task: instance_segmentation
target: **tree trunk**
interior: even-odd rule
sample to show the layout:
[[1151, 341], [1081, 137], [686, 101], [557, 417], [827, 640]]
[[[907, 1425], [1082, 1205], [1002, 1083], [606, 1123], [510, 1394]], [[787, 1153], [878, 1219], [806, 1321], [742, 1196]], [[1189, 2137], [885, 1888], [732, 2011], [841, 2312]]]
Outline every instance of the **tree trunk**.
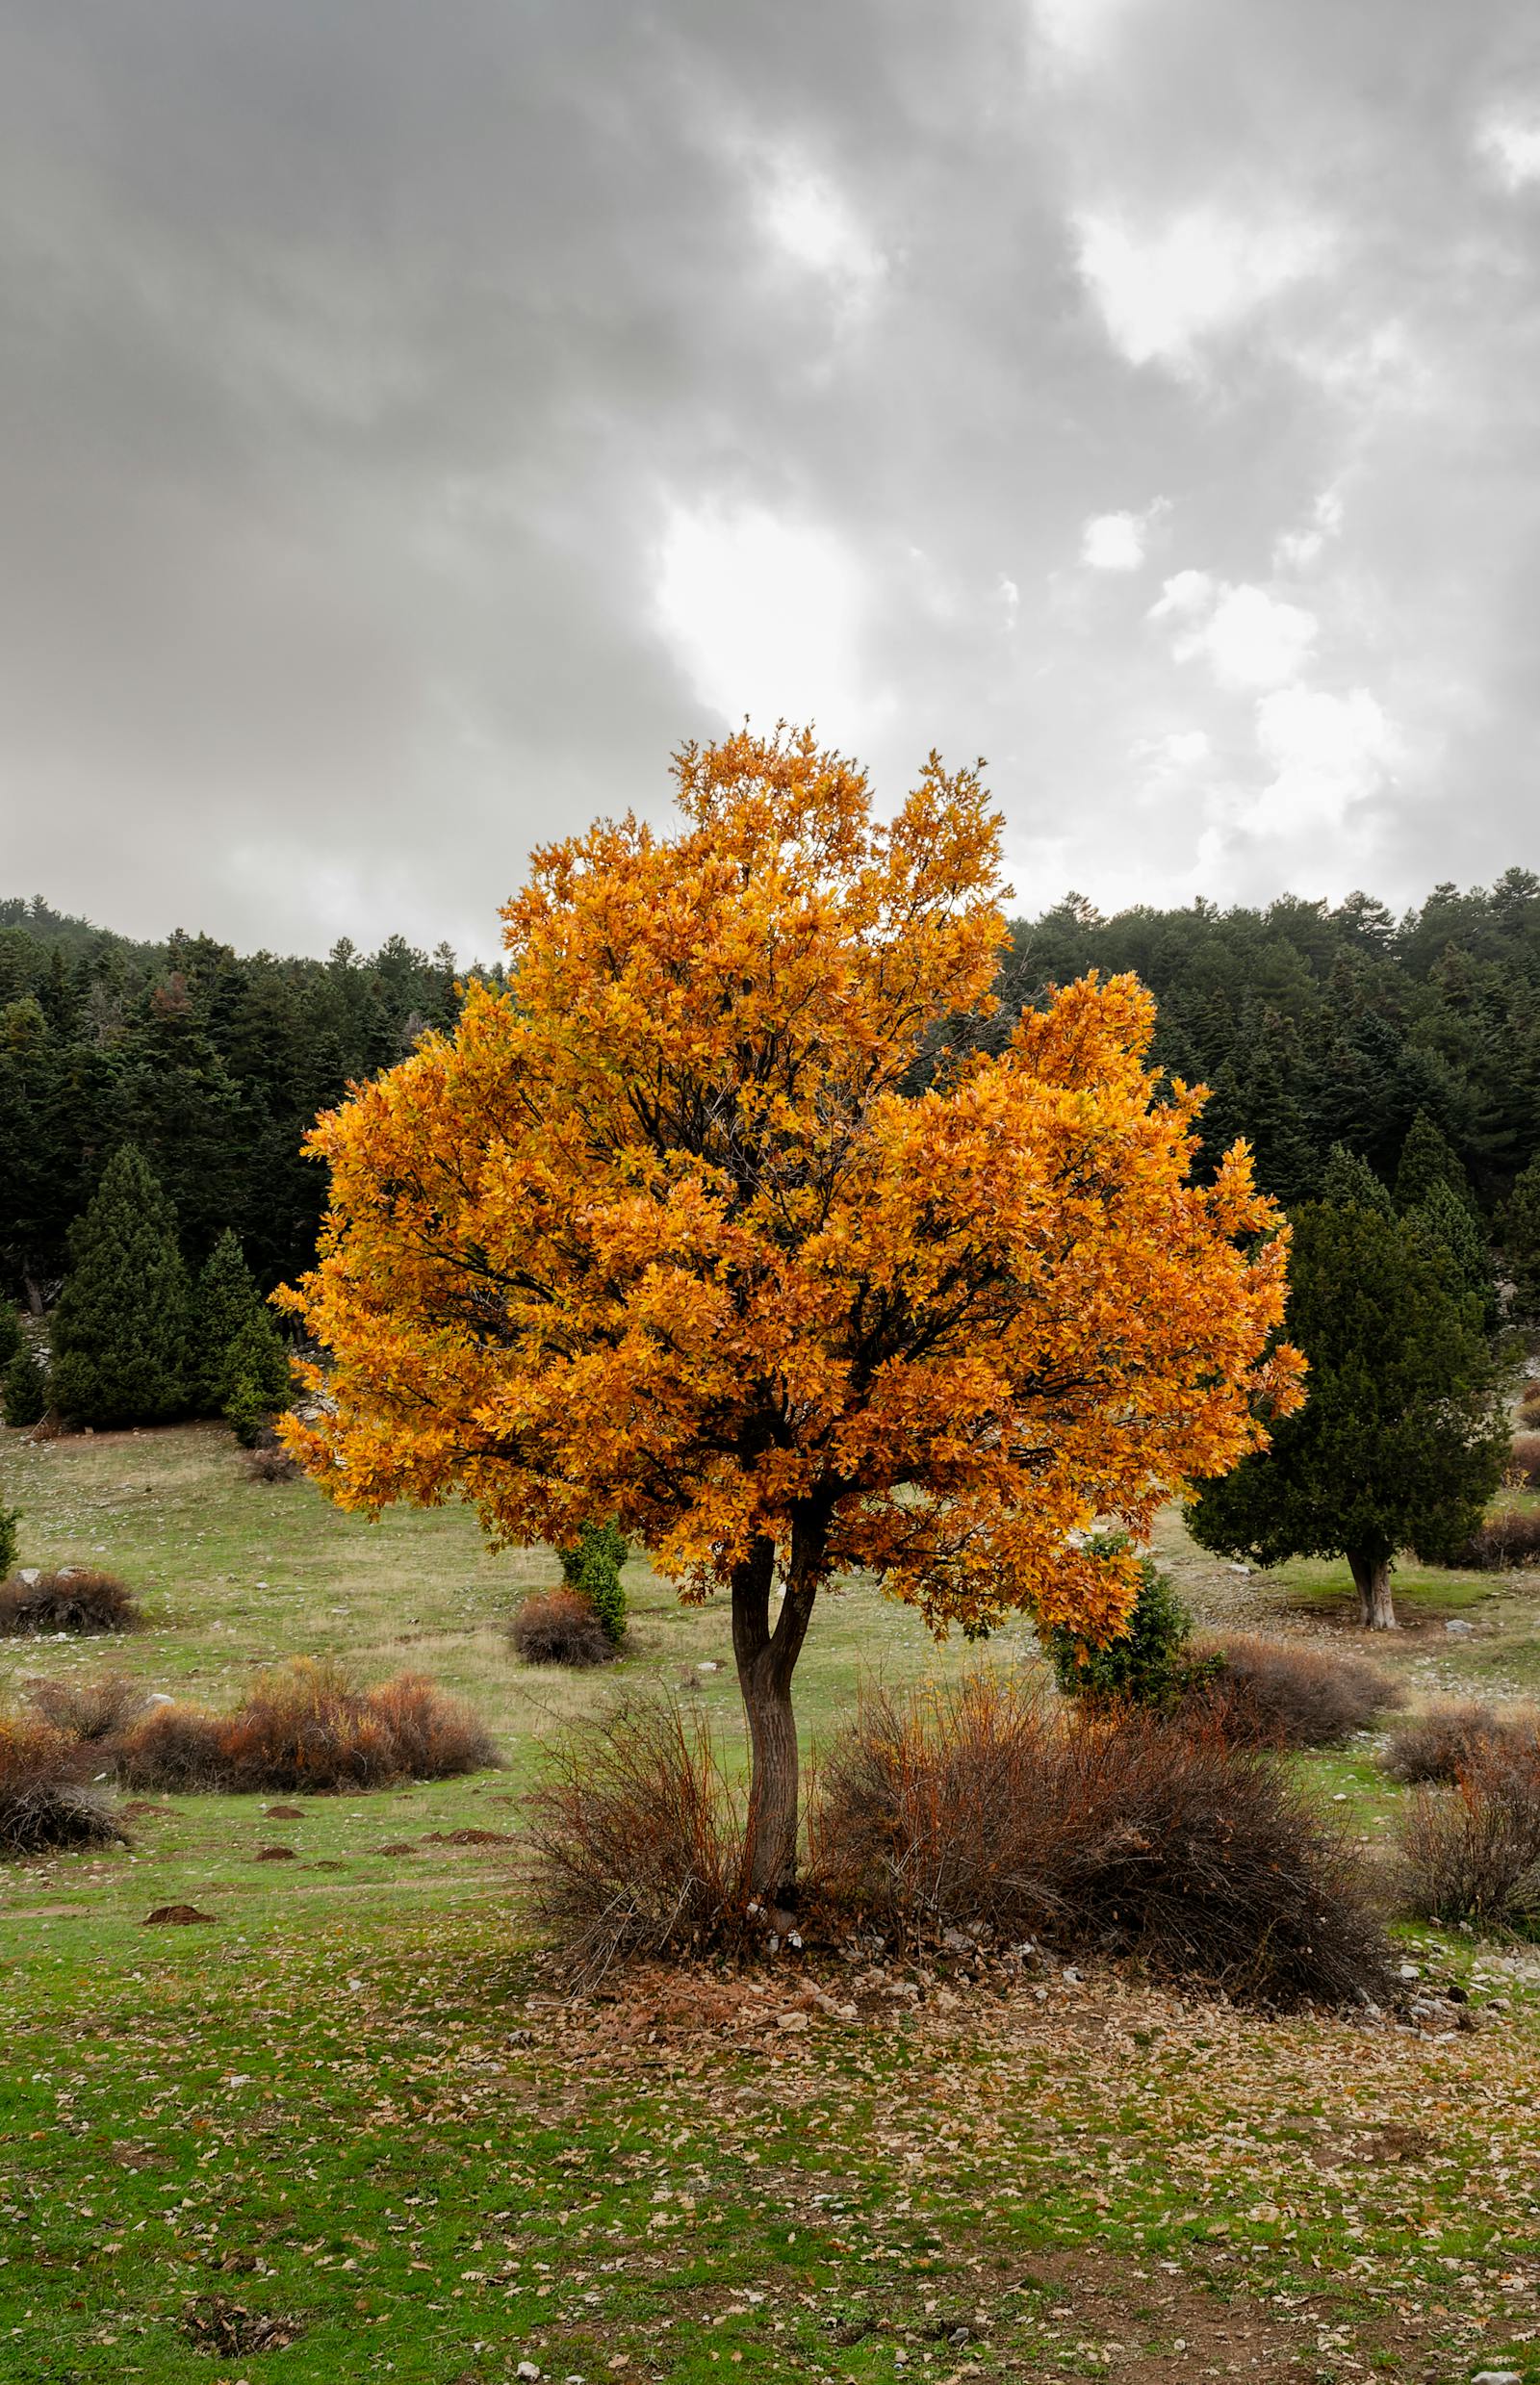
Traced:
[[1389, 1630], [1399, 1628], [1394, 1608], [1390, 1580], [1391, 1561], [1388, 1555], [1348, 1552], [1348, 1558], [1359, 1598], [1361, 1626], [1369, 1630]]
[[799, 1810], [799, 1757], [790, 1690], [792, 1674], [809, 1622], [816, 1592], [816, 1574], [805, 1534], [793, 1533], [791, 1577], [773, 1631], [769, 1623], [776, 1551], [772, 1542], [761, 1538], [732, 1577], [732, 1604], [734, 1656], [750, 1730], [752, 1757], [746, 1865], [747, 1884], [754, 1894], [766, 1902], [785, 1901], [795, 1883]]

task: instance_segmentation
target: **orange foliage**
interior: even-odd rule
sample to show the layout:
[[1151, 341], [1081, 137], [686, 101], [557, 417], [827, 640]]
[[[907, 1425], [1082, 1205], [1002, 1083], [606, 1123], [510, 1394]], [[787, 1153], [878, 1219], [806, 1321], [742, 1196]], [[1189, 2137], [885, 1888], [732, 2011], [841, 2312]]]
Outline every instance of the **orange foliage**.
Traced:
[[905, 1088], [928, 1032], [953, 1014], [987, 1012], [1005, 932], [998, 905], [998, 824], [974, 772], [946, 773], [934, 756], [889, 826], [874, 820], [864, 774], [801, 733], [685, 749], [675, 764], [683, 829], [666, 837], [630, 816], [537, 853], [528, 887], [504, 908], [509, 990], [473, 987], [460, 1022], [320, 1121], [310, 1146], [331, 1166], [331, 1205], [317, 1269], [284, 1298], [331, 1355], [318, 1421], [285, 1420], [283, 1439], [340, 1505], [363, 1510], [466, 1496], [496, 1542], [572, 1541], [585, 1518], [613, 1515], [691, 1599], [708, 1595], [772, 1540], [802, 1595], [847, 1568], [872, 1568], [939, 1633], [1026, 1608], [1092, 1635], [1116, 1629], [1137, 1590], [1137, 1561], [1088, 1555], [1074, 1536], [1101, 1518], [1146, 1538], [1158, 1503], [1266, 1441], [1262, 1420], [1298, 1405], [1301, 1361], [1270, 1338], [1283, 1318], [1287, 1234], [1238, 1144], [1209, 1189], [1188, 1181], [1200, 1090], [1161, 1087], [1147, 1061], [1154, 1003], [1133, 977], [1077, 983], [1021, 1020], [1000, 1052], [952, 1056], [918, 1095]]

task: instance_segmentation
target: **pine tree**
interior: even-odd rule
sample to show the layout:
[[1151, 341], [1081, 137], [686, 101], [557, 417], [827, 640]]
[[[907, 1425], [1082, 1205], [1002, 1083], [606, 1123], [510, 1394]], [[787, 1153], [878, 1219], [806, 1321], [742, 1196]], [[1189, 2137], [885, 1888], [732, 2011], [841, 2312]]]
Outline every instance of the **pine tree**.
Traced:
[[1497, 1287], [1484, 1240], [1471, 1214], [1446, 1180], [1435, 1180], [1424, 1199], [1409, 1215], [1450, 1254], [1463, 1288], [1480, 1301], [1483, 1327], [1489, 1334], [1496, 1329], [1499, 1317]]
[[187, 1358], [191, 1302], [172, 1208], [137, 1146], [125, 1145], [114, 1156], [89, 1207], [69, 1232], [69, 1267], [54, 1321], [52, 1391], [61, 1413], [74, 1423], [110, 1426], [162, 1421], [181, 1413], [188, 1405]]
[[289, 1389], [289, 1361], [282, 1339], [246, 1265], [236, 1234], [228, 1228], [219, 1238], [199, 1277], [194, 1297], [192, 1352], [192, 1388], [199, 1413], [214, 1415], [224, 1412], [237, 1385], [249, 1382], [270, 1412], [287, 1403]]
[[7, 1367], [22, 1345], [22, 1332], [19, 1318], [8, 1299], [0, 1298], [0, 1368]]
[[3, 1401], [5, 1422], [13, 1428], [23, 1428], [38, 1423], [47, 1412], [49, 1397], [47, 1378], [30, 1344], [19, 1340], [18, 1345], [0, 1375], [0, 1398]]
[[628, 1607], [620, 1572], [629, 1555], [629, 1543], [612, 1520], [603, 1525], [584, 1525], [578, 1542], [557, 1551], [566, 1584], [588, 1599], [610, 1644], [619, 1646], [626, 1633]]
[[1470, 1185], [1462, 1163], [1438, 1125], [1425, 1109], [1419, 1109], [1409, 1128], [1402, 1148], [1395, 1185], [1395, 1206], [1402, 1214], [1424, 1204], [1435, 1184], [1444, 1183], [1468, 1209], [1474, 1207]]
[[1395, 1214], [1389, 1190], [1364, 1158], [1338, 1142], [1332, 1145], [1322, 1180], [1322, 1198], [1337, 1207], [1364, 1207], [1388, 1218]]
[[247, 1448], [253, 1446], [275, 1412], [287, 1406], [291, 1394], [291, 1372], [287, 1350], [270, 1319], [260, 1309], [243, 1324], [225, 1353], [221, 1409], [238, 1441]]
[[21, 1510], [0, 1506], [0, 1579], [4, 1579], [13, 1570], [18, 1551], [18, 1528], [21, 1519]]
[[1205, 1485], [1188, 1514], [1194, 1536], [1204, 1548], [1270, 1567], [1296, 1556], [1346, 1555], [1358, 1592], [1361, 1621], [1372, 1629], [1396, 1628], [1389, 1575], [1398, 1551], [1409, 1547], [1427, 1559], [1448, 1555], [1476, 1526], [1500, 1480], [1508, 1447], [1500, 1371], [1483, 1328], [1479, 1302], [1463, 1287], [1450, 1253], [1418, 1218], [1397, 1218], [1356, 1202], [1309, 1204], [1295, 1215], [1287, 1332], [1310, 1362], [1305, 1407], [1273, 1427], [1270, 1449], [1245, 1457], [1228, 1477]]
[[1501, 1237], [1506, 1270], [1513, 1286], [1513, 1311], [1517, 1321], [1527, 1324], [1540, 1323], [1540, 1158], [1534, 1159], [1518, 1177], [1501, 1217]]

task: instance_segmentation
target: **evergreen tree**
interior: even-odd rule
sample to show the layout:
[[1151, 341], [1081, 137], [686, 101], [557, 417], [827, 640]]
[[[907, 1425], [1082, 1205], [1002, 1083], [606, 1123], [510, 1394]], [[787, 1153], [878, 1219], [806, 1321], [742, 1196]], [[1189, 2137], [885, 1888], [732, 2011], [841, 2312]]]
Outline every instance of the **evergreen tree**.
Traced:
[[0, 1506], [0, 1579], [7, 1577], [13, 1570], [18, 1551], [18, 1528], [21, 1519], [21, 1510]]
[[1484, 1240], [1471, 1214], [1445, 1180], [1434, 1181], [1422, 1203], [1408, 1214], [1450, 1254], [1463, 1289], [1479, 1300], [1484, 1330], [1491, 1334], [1496, 1328], [1499, 1317], [1497, 1288]]
[[618, 1647], [625, 1635], [628, 1608], [620, 1573], [629, 1554], [629, 1543], [613, 1521], [599, 1525], [584, 1525], [578, 1542], [557, 1551], [566, 1584], [589, 1600], [607, 1639]]
[[1395, 1215], [1391, 1193], [1364, 1158], [1349, 1151], [1340, 1142], [1332, 1145], [1322, 1180], [1322, 1199], [1337, 1207], [1364, 1207], [1388, 1218]]
[[219, 1238], [200, 1274], [194, 1295], [191, 1359], [192, 1389], [200, 1414], [222, 1414], [238, 1383], [249, 1381], [270, 1411], [286, 1404], [289, 1387], [289, 1362], [283, 1341], [246, 1265], [236, 1234], [228, 1228]]
[[1420, 1109], [1407, 1131], [1395, 1182], [1395, 1205], [1401, 1214], [1424, 1205], [1435, 1185], [1445, 1184], [1467, 1208], [1474, 1206], [1469, 1182], [1460, 1160], [1439, 1126], [1424, 1109]]
[[1528, 1324], [1540, 1323], [1540, 1158], [1534, 1159], [1518, 1177], [1501, 1217], [1501, 1240], [1506, 1269], [1513, 1286], [1513, 1312], [1518, 1322]]
[[47, 1378], [30, 1344], [21, 1340], [0, 1374], [0, 1398], [3, 1401], [5, 1422], [13, 1428], [24, 1428], [38, 1423], [47, 1412], [49, 1396]]
[[287, 1350], [271, 1320], [259, 1309], [245, 1320], [225, 1352], [220, 1405], [225, 1418], [242, 1446], [253, 1447], [266, 1423], [290, 1401], [292, 1377]]
[[71, 1423], [108, 1426], [162, 1421], [182, 1412], [188, 1404], [187, 1357], [191, 1302], [172, 1209], [138, 1147], [126, 1144], [111, 1160], [89, 1208], [69, 1232], [69, 1267], [54, 1321], [52, 1387], [55, 1403]]
[[22, 1332], [19, 1319], [15, 1310], [7, 1300], [0, 1299], [0, 1369], [7, 1367], [22, 1346]]
[[1347, 1555], [1368, 1628], [1396, 1627], [1389, 1574], [1397, 1552], [1409, 1546], [1430, 1558], [1450, 1553], [1476, 1526], [1500, 1479], [1508, 1449], [1500, 1373], [1484, 1330], [1478, 1301], [1464, 1290], [1449, 1253], [1417, 1219], [1398, 1218], [1357, 1202], [1309, 1204], [1295, 1217], [1287, 1336], [1303, 1350], [1310, 1365], [1305, 1407], [1274, 1428], [1271, 1449], [1245, 1458], [1228, 1477], [1204, 1485], [1188, 1517], [1203, 1547], [1269, 1567], [1296, 1556]]

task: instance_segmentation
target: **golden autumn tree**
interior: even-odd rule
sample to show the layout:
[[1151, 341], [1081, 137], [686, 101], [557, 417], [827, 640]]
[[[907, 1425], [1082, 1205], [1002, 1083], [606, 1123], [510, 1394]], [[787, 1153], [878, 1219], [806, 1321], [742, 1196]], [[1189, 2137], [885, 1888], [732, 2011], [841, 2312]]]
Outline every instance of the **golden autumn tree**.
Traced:
[[1207, 1189], [1189, 1181], [1198, 1096], [1147, 1065], [1154, 1005], [1133, 978], [1077, 983], [1018, 1021], [1003, 1052], [953, 1058], [915, 1094], [915, 1059], [939, 1021], [987, 1010], [1001, 949], [998, 825], [976, 775], [930, 761], [890, 825], [875, 820], [864, 774], [802, 732], [742, 733], [676, 757], [680, 831], [665, 836], [630, 816], [535, 854], [528, 887], [504, 908], [508, 990], [472, 987], [459, 1022], [321, 1120], [310, 1141], [332, 1173], [319, 1266], [287, 1299], [329, 1355], [319, 1422], [285, 1421], [285, 1440], [337, 1502], [356, 1510], [465, 1497], [496, 1544], [573, 1540], [584, 1521], [614, 1515], [690, 1602], [725, 1592], [752, 1742], [749, 1879], [773, 1891], [793, 1868], [799, 1806], [791, 1678], [821, 1591], [852, 1568], [870, 1569], [939, 1634], [1024, 1610], [1091, 1634], [1116, 1633], [1137, 1593], [1136, 1556], [1097, 1557], [1077, 1537], [1099, 1517], [1146, 1538], [1156, 1506], [1191, 1479], [1215, 1477], [1267, 1439], [1259, 1418], [1298, 1404], [1296, 1353], [1265, 1346], [1284, 1309], [1286, 1238], [1239, 1144]]

